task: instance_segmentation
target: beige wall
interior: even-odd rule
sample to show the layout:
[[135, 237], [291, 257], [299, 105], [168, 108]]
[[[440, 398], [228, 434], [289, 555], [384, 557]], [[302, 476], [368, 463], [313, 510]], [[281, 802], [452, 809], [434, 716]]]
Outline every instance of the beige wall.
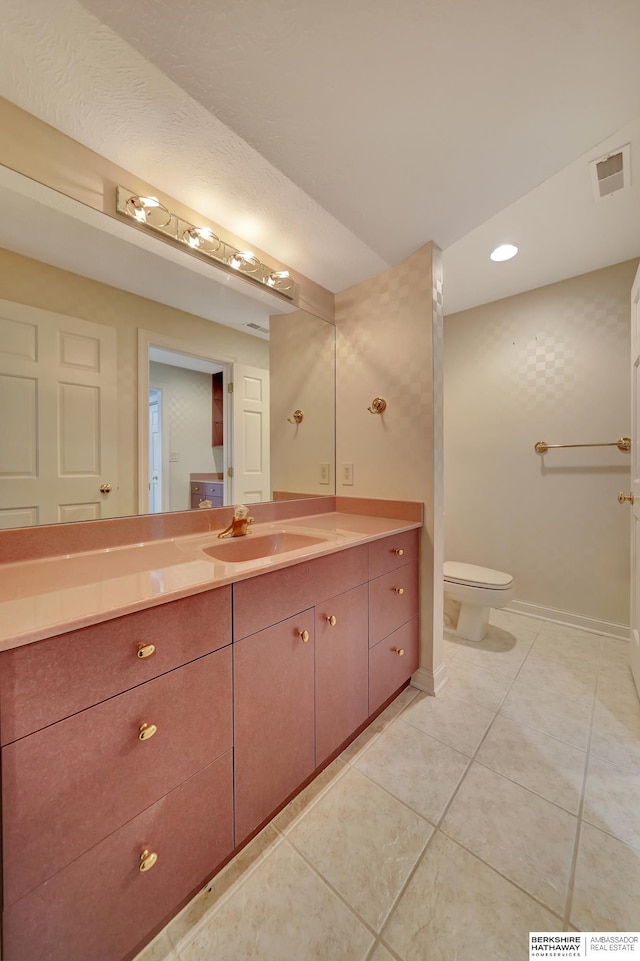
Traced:
[[447, 557], [511, 572], [516, 580], [517, 601], [615, 624], [628, 624], [629, 586], [629, 514], [616, 500], [618, 491], [629, 487], [629, 455], [612, 448], [549, 451], [543, 458], [534, 452], [534, 442], [569, 443], [611, 441], [629, 433], [629, 296], [637, 262], [627, 262], [444, 318], [445, 474], [445, 544]]
[[142, 328], [187, 341], [202, 348], [203, 352], [216, 360], [218, 355], [233, 357], [242, 363], [261, 368], [269, 367], [268, 342], [196, 316], [0, 249], [0, 298], [17, 302], [111, 326], [116, 328], [118, 341], [118, 434], [119, 514], [137, 514], [137, 328]]
[[[290, 314], [270, 317], [271, 433], [271, 484], [273, 490], [319, 494], [334, 494], [335, 441], [334, 433], [335, 385], [335, 326], [301, 311]], [[288, 420], [297, 408], [304, 412], [304, 420], [300, 425], [289, 424]], [[329, 483], [320, 483], [320, 463], [329, 464]]]
[[[423, 501], [426, 520], [421, 539], [421, 665], [418, 681], [426, 690], [437, 688], [445, 673], [442, 666], [441, 509], [441, 411], [438, 402], [442, 324], [442, 278], [440, 250], [429, 244], [389, 271], [336, 295], [337, 365], [337, 430], [336, 434], [337, 494]], [[388, 401], [384, 415], [370, 414], [367, 408], [377, 395]], [[353, 463], [353, 486], [342, 483], [341, 464]]]

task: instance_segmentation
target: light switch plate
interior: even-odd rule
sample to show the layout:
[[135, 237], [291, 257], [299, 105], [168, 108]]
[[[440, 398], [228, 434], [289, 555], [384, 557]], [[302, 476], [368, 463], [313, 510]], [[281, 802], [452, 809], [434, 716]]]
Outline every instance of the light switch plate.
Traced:
[[329, 463], [320, 463], [319, 478], [319, 484], [329, 484]]
[[343, 486], [352, 486], [354, 482], [353, 479], [353, 463], [349, 462], [344, 462], [342, 464], [341, 477]]

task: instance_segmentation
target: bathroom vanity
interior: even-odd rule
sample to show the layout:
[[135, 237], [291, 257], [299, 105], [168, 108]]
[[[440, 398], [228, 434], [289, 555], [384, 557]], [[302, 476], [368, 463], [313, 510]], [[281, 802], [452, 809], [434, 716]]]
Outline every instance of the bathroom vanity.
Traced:
[[[222, 543], [214, 531], [82, 555], [40, 560], [2, 566], [8, 593], [0, 602], [0, 720], [3, 839], [3, 956], [12, 961], [116, 961], [131, 958], [216, 872], [218, 868], [356, 735], [409, 679], [418, 666], [418, 538], [421, 521], [332, 512], [256, 526], [250, 537]], [[226, 560], [225, 543], [249, 559]], [[119, 578], [105, 574], [115, 554]]]

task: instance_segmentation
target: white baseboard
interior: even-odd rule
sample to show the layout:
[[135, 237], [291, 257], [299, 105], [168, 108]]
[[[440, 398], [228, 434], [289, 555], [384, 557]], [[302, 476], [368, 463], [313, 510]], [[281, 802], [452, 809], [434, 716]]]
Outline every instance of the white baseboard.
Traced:
[[447, 684], [448, 678], [446, 665], [443, 663], [434, 671], [419, 667], [411, 678], [410, 685], [431, 695], [435, 695]]
[[514, 600], [504, 609], [506, 611], [533, 617], [561, 625], [568, 626], [623, 640], [629, 640], [630, 634], [629, 626], [572, 613], [548, 608], [522, 601]]

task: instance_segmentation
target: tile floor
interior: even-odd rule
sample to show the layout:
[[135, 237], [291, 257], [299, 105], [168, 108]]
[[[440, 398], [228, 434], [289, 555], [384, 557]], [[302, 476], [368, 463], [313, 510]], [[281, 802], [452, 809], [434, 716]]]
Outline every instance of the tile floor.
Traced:
[[508, 961], [527, 959], [529, 930], [639, 931], [640, 915], [640, 706], [627, 664], [627, 643], [505, 612], [494, 612], [488, 638], [478, 646], [446, 637], [446, 656], [450, 681], [436, 699], [409, 688], [358, 739], [297, 798], [139, 955], [137, 961]]

